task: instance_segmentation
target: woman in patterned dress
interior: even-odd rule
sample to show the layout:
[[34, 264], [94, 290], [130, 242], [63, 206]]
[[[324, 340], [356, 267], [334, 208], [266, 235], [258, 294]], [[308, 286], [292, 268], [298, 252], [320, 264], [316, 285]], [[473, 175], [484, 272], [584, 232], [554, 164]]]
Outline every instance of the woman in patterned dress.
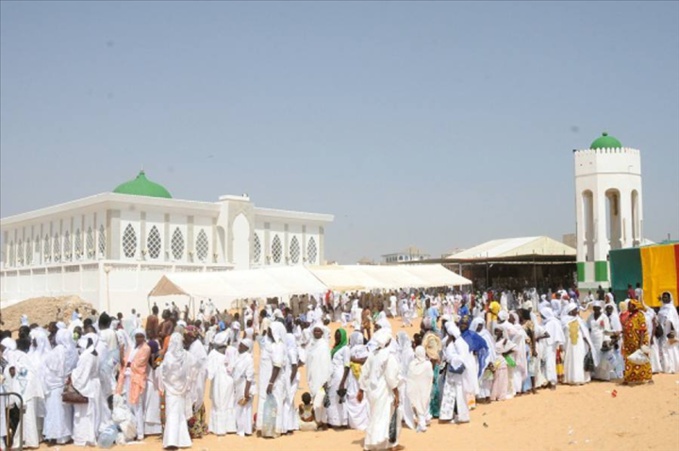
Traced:
[[647, 382], [652, 380], [652, 371], [650, 361], [641, 365], [634, 364], [627, 358], [633, 353], [638, 350], [643, 346], [649, 346], [649, 340], [647, 332], [646, 321], [643, 311], [645, 309], [644, 305], [637, 300], [631, 299], [628, 306], [628, 316], [623, 324], [623, 354], [625, 358], [624, 384], [637, 384]]

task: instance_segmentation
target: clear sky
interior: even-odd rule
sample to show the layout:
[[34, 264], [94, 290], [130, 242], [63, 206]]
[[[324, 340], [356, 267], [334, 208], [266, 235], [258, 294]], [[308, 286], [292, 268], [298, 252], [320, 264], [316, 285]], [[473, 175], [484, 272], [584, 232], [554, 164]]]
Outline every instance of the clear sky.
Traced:
[[649, 239], [679, 238], [679, 2], [603, 2], [373, 3], [81, 2], [0, 2], [0, 150], [0, 214], [6, 216], [107, 191], [135, 176], [142, 165], [149, 178], [165, 185], [176, 198], [216, 202], [219, 195], [248, 193], [258, 206], [336, 214], [336, 222], [327, 228], [327, 257], [348, 263], [415, 245], [434, 255], [495, 238], [572, 233], [576, 227], [572, 148], [586, 148], [603, 130], [642, 152], [644, 231]]

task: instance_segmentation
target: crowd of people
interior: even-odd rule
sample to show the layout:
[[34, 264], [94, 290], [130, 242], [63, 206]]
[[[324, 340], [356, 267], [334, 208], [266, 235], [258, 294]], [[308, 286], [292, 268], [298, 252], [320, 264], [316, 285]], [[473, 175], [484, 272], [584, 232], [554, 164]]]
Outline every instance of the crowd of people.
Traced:
[[[654, 372], [679, 372], [679, 317], [670, 293], [662, 293], [662, 308], [648, 308], [639, 289], [628, 292], [629, 299], [619, 303], [602, 290], [580, 297], [576, 290], [562, 290], [539, 296], [535, 290], [520, 293], [484, 292], [475, 295], [449, 292], [328, 293], [318, 297], [294, 297], [288, 305], [269, 303], [260, 307], [255, 301], [234, 313], [217, 310], [212, 302], [201, 304], [195, 317], [171, 304], [161, 312], [155, 304], [144, 324], [136, 311], [127, 318], [92, 311], [86, 319], [76, 310], [68, 324], [58, 320], [47, 325], [30, 324], [25, 314], [15, 340], [9, 331], [0, 332], [1, 391], [21, 394], [25, 411], [20, 417], [18, 398], [0, 397], [0, 434], [3, 448], [17, 448], [21, 430], [25, 448], [37, 448], [41, 442], [87, 446], [121, 444], [161, 434], [164, 448], [191, 447], [192, 440], [205, 434], [274, 437], [295, 432], [333, 428], [350, 428], [365, 431], [364, 449], [400, 449], [398, 439], [402, 425], [424, 434], [433, 420], [443, 423], [468, 423], [477, 404], [502, 401], [562, 384], [580, 385], [595, 380], [618, 380], [626, 384], [650, 383]], [[403, 329], [418, 322], [420, 330], [411, 336]], [[298, 390], [303, 403], [296, 405]]]

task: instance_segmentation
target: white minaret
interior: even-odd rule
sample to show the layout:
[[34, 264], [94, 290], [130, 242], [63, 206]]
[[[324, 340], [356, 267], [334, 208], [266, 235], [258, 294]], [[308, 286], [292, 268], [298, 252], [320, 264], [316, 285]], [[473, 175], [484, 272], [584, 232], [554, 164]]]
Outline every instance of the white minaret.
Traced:
[[577, 259], [578, 287], [584, 289], [596, 288], [600, 285], [607, 289], [610, 285], [608, 258], [609, 250], [639, 246], [642, 240], [642, 196], [640, 154], [639, 150], [625, 147], [615, 138], [604, 132], [587, 150], [574, 150], [576, 211]]

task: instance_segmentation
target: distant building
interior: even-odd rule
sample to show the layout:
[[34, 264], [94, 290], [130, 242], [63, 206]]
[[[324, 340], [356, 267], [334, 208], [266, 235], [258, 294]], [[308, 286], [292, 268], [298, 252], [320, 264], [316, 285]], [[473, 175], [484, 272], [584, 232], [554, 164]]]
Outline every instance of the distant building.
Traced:
[[575, 249], [577, 246], [577, 237], [575, 233], [570, 233], [572, 234], [564, 234], [562, 237], [562, 243], [566, 245]]
[[100, 309], [113, 312], [146, 304], [146, 295], [164, 273], [219, 271], [270, 266], [323, 264], [325, 257], [325, 227], [333, 221], [333, 215], [262, 208], [255, 206], [248, 196], [221, 196], [216, 203], [174, 199], [164, 187], [147, 179], [142, 170], [136, 178], [119, 186], [112, 191], [0, 219], [3, 248], [0, 270], [0, 295], [3, 302], [42, 296], [78, 295]]
[[393, 253], [387, 254], [382, 255], [382, 262], [386, 264], [396, 264], [403, 263], [420, 261], [429, 259], [430, 255], [425, 253], [421, 250], [419, 248], [411, 246], [402, 251]]

